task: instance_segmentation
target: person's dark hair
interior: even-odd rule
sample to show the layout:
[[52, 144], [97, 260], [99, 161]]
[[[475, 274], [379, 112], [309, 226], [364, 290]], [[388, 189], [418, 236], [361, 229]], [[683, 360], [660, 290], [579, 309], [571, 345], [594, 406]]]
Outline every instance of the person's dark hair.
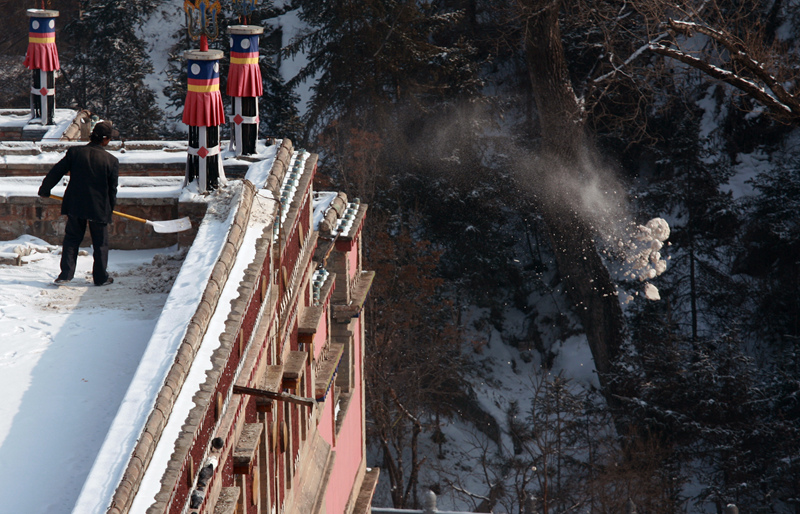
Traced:
[[111, 121], [99, 121], [94, 127], [91, 136], [91, 141], [97, 143], [101, 143], [105, 137], [110, 139], [119, 136], [119, 132], [113, 128]]

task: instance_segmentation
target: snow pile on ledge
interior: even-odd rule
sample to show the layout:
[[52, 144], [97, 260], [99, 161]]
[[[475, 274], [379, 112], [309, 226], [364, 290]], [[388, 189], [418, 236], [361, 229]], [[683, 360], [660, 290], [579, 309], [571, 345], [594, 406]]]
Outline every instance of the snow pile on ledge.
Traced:
[[[56, 253], [60, 255], [61, 247], [57, 245], [51, 245], [40, 239], [29, 235], [23, 235], [12, 241], [0, 241], [0, 254], [4, 254], [24, 256], [29, 256], [36, 253]], [[83, 251], [82, 255], [87, 255], [87, 251]]]

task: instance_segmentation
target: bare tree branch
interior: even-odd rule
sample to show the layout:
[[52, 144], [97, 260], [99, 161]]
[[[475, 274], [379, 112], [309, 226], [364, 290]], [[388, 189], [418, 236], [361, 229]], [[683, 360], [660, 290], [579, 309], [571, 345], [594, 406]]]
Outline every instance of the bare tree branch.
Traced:
[[649, 42], [648, 47], [651, 51], [681, 62], [711, 77], [725, 82], [766, 107], [772, 116], [780, 122], [795, 124], [800, 122], [800, 98], [787, 90], [782, 79], [763, 64], [764, 59], [771, 62], [776, 50], [760, 46], [758, 42], [746, 42], [725, 28], [712, 27], [706, 23], [669, 18], [667, 22], [672, 34], [691, 37], [695, 34], [701, 34], [720, 47], [723, 62], [714, 62], [720, 55], [715, 56], [710, 54], [699, 55], [682, 49], [679, 43], [674, 40], [671, 45], [660, 43], [661, 35]]
[[394, 389], [389, 389], [389, 393], [400, 411], [406, 417], [413, 423], [411, 447], [412, 458], [410, 475], [403, 497], [403, 503], [406, 504], [411, 493], [416, 491], [416, 487], [418, 480], [419, 471], [423, 463], [424, 463], [428, 457], [418, 458], [418, 439], [422, 429], [422, 424], [411, 412], [407, 410], [398, 397]]
[[650, 49], [654, 52], [675, 59], [703, 72], [712, 77], [727, 83], [740, 90], [769, 108], [779, 118], [794, 122], [800, 121], [800, 105], [795, 100], [792, 106], [787, 105], [770, 94], [763, 88], [754, 82], [732, 72], [719, 67], [681, 51], [658, 44], [651, 44]]
[[473, 498], [485, 501], [489, 501], [489, 497], [470, 492], [466, 489], [459, 486], [449, 479], [445, 478], [444, 481], [454, 490], [472, 498]]
[[668, 36], [668, 33], [663, 33], [648, 44], [643, 45], [629, 56], [621, 65], [617, 66], [613, 64], [614, 53], [609, 55], [609, 62], [613, 68], [611, 71], [604, 74], [593, 79], [595, 83], [601, 82], [615, 75], [619, 72], [622, 72], [622, 69], [627, 66], [650, 48], [650, 45], [654, 44]]
[[800, 111], [800, 102], [782, 86], [780, 82], [757, 61], [750, 56], [745, 44], [733, 35], [701, 24], [676, 20], [669, 20], [670, 27], [676, 31], [688, 35], [693, 31], [706, 35], [724, 46], [731, 53], [731, 59], [740, 64], [753, 73], [756, 78], [760, 79], [779, 101], [790, 108], [796, 116]]
[[389, 393], [392, 398], [400, 411], [417, 427], [421, 428], [421, 422], [409, 411], [405, 407], [400, 401], [394, 389], [389, 389]]

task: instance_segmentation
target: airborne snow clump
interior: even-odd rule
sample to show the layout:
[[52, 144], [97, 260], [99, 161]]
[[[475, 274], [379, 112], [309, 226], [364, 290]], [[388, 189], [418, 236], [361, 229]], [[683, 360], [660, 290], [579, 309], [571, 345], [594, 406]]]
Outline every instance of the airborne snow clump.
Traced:
[[[669, 224], [662, 218], [653, 218], [644, 225], [637, 226], [625, 252], [625, 261], [627, 270], [623, 273], [625, 277], [638, 280], [645, 283], [643, 292], [646, 298], [650, 300], [660, 300], [660, 295], [657, 287], [647, 281], [655, 278], [666, 271], [667, 264], [661, 253], [663, 247], [670, 234]], [[633, 297], [628, 295], [625, 301], [631, 301]]]

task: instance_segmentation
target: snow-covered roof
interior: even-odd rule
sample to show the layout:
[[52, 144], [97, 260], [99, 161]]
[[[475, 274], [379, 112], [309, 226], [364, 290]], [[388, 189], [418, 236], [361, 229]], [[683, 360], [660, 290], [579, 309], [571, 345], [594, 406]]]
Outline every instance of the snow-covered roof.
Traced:
[[153, 265], [155, 254], [175, 257], [178, 248], [133, 251], [111, 250], [108, 269], [117, 282], [107, 287], [94, 287], [89, 278], [93, 259], [89, 255], [79, 256], [76, 277], [69, 287], [58, 288], [51, 285], [59, 269], [60, 247], [29, 236], [23, 236], [13, 241], [0, 242], [0, 251], [22, 253], [23, 266], [0, 266], [0, 387], [4, 400], [0, 405], [0, 494], [3, 498], [2, 511], [34, 514], [70, 511], [84, 483], [139, 363], [167, 298], [167, 293], [152, 285], [151, 281], [168, 282], [174, 269]]
[[[6, 400], [0, 408], [0, 490], [5, 492], [4, 508], [26, 513], [67, 512], [74, 506], [74, 512], [105, 512], [171, 364], [225, 242], [242, 182], [231, 181], [230, 191], [213, 200], [212, 213], [205, 218], [169, 293], [147, 289], [150, 280], [169, 283], [170, 278], [150, 262], [158, 251], [111, 251], [109, 269], [116, 280], [110, 287], [92, 287], [89, 277], [92, 260], [89, 255], [79, 257], [77, 278], [65, 289], [50, 285], [58, 270], [60, 247], [28, 236], [0, 244], [5, 253], [31, 253], [22, 257], [23, 266], [0, 266], [0, 302], [3, 314], [0, 318], [0, 387]], [[42, 477], [48, 485], [48, 495], [39, 494], [37, 484]], [[46, 452], [49, 465], [41, 467], [41, 452]], [[178, 251], [176, 247], [160, 250], [168, 256]]]
[[71, 109], [62, 109], [56, 108], [53, 117], [54, 125], [42, 125], [39, 118], [31, 119], [30, 110], [18, 109], [0, 109], [0, 130], [18, 129], [23, 131], [32, 130], [39, 132], [43, 131], [41, 138], [44, 141], [55, 141], [59, 140], [64, 132], [70, 124], [77, 114], [77, 112]]
[[339, 192], [320, 191], [314, 193], [313, 214], [313, 226], [315, 230], [319, 231], [321, 236], [327, 238], [346, 238], [352, 236], [351, 232], [357, 231], [365, 212], [358, 197], [349, 203], [346, 194]]
[[[118, 158], [121, 167], [140, 165], [178, 165], [178, 173], [182, 172], [181, 166], [185, 165], [188, 143], [181, 141], [112, 141], [105, 149]], [[0, 170], [4, 168], [19, 168], [24, 166], [37, 167], [45, 171], [64, 156], [69, 147], [86, 145], [84, 141], [45, 141], [41, 142], [21, 141], [2, 141], [0, 145]], [[250, 168], [259, 163], [273, 159], [280, 140], [275, 144], [267, 144], [267, 140], [258, 140], [255, 155], [237, 158], [232, 151], [228, 150], [229, 141], [222, 141], [221, 145], [224, 149], [221, 154], [226, 167], [240, 166]], [[266, 173], [270, 172], [268, 167]]]
[[[183, 188], [183, 177], [120, 177], [119, 197], [168, 197], [209, 203], [207, 213], [169, 291], [154, 289], [152, 284], [170, 284], [172, 279], [156, 264], [175, 259], [178, 248], [161, 249], [163, 257], [152, 260], [159, 251], [110, 251], [109, 270], [117, 281], [108, 287], [94, 287], [86, 280], [92, 261], [89, 255], [79, 257], [77, 277], [68, 288], [56, 288], [50, 284], [58, 271], [58, 241], [45, 242], [26, 235], [12, 242], [0, 242], [0, 252], [22, 254], [23, 266], [0, 265], [0, 386], [7, 401], [0, 408], [0, 490], [5, 506], [15, 512], [105, 512], [114, 494], [178, 351], [231, 229], [244, 186], [242, 180], [229, 180], [228, 186], [209, 195], [199, 195], [190, 187]], [[223, 307], [211, 320], [174, 408], [142, 482], [136, 505], [150, 506], [175, 443], [175, 431], [181, 429], [199, 382], [203, 380], [229, 310]], [[264, 213], [249, 217], [254, 225], [246, 230], [217, 305], [227, 306], [237, 292], [243, 270], [251, 261], [255, 246], [254, 240], [272, 220], [270, 213], [276, 207], [271, 190], [257, 191], [255, 203]], [[249, 166], [248, 180], [265, 187], [277, 148], [261, 144], [258, 155], [239, 161]], [[35, 196], [42, 177], [0, 177], [0, 196]], [[144, 161], [161, 163], [162, 157], [149, 154]], [[47, 453], [48, 466], [41, 469], [42, 450]], [[41, 478], [47, 483], [48, 494], [41, 494]], [[64, 191], [63, 183], [52, 190], [56, 194]], [[185, 162], [185, 150], [177, 154]]]
[[[105, 511], [128, 463], [129, 458], [151, 411], [193, 317], [199, 306], [209, 278], [227, 240], [226, 236], [231, 227], [242, 188], [240, 181], [232, 181], [229, 186], [231, 190], [216, 202], [214, 215], [206, 216], [187, 255], [182, 268], [174, 283], [125, 395], [101, 446], [73, 510], [76, 513], [101, 513]], [[169, 458], [175, 438], [170, 431], [161, 436], [167, 447], [155, 455], [152, 469], [156, 469], [164, 451]], [[183, 402], [176, 402], [167, 430], [175, 419], [180, 418], [178, 429], [186, 418], [179, 415], [184, 407]], [[197, 389], [186, 383], [184, 389], [191, 393], [185, 401], [191, 404], [191, 397]], [[157, 474], [160, 480], [164, 467]]]

